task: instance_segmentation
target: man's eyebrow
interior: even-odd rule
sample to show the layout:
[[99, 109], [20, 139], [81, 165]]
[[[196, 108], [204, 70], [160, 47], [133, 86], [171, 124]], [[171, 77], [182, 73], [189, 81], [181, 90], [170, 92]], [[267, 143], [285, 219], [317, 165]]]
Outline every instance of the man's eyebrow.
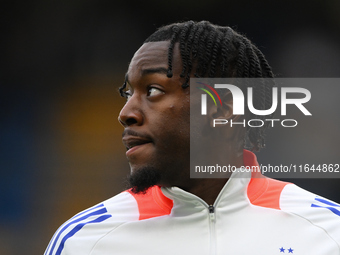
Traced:
[[[168, 71], [168, 69], [163, 67], [160, 67], [156, 68], [151, 68], [143, 69], [141, 70], [142, 76], [145, 75], [156, 73], [159, 73], [167, 75]], [[126, 72], [125, 77], [125, 83], [130, 85], [128, 77], [128, 75]]]
[[163, 67], [159, 67], [157, 68], [152, 68], [142, 69], [141, 71], [142, 75], [152, 74], [155, 73], [159, 73], [164, 74], [166, 75], [168, 71], [169, 70]]

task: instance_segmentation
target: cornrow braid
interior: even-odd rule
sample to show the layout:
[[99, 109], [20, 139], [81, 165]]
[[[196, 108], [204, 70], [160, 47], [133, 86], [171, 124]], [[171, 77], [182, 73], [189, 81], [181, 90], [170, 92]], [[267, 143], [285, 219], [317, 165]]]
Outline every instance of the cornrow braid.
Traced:
[[223, 35], [224, 34], [220, 33], [218, 34], [217, 34], [214, 40], [214, 44], [212, 48], [212, 57], [210, 65], [211, 65], [210, 71], [209, 73], [209, 77], [215, 77], [216, 73], [216, 68], [217, 58], [216, 56], [220, 55], [221, 49], [221, 47], [220, 43], [222, 39]]
[[189, 55], [187, 51], [186, 52], [186, 47], [188, 47], [189, 46], [185, 44], [185, 40], [186, 42], [188, 35], [189, 37], [188, 31], [191, 27], [193, 24], [194, 23], [190, 23], [186, 24], [181, 32], [180, 37], [180, 49], [181, 55], [182, 55], [184, 60], [183, 63], [183, 69], [181, 75], [180, 73], [180, 77], [184, 78], [188, 63], [187, 63], [190, 56]]
[[168, 52], [168, 70], [167, 77], [170, 78], [173, 76], [172, 69], [173, 50], [175, 43], [178, 35], [179, 29], [177, 26], [173, 26], [172, 29], [173, 33], [172, 38], [171, 38], [169, 47]]
[[[168, 56], [168, 66], [167, 75], [169, 78], [173, 76], [173, 55], [175, 44], [178, 43], [182, 62], [182, 69], [180, 76], [186, 79], [182, 86], [185, 90], [189, 85], [190, 77], [216, 77], [255, 78], [262, 78], [253, 87], [254, 107], [259, 110], [269, 109], [272, 103], [272, 89], [275, 83], [269, 79], [263, 78], [273, 78], [274, 76], [271, 68], [261, 51], [248, 39], [244, 36], [238, 33], [229, 27], [215, 25], [207, 21], [193, 22], [195, 21], [185, 21], [187, 22], [175, 23], [164, 26], [160, 28], [146, 39], [145, 43], [150, 42], [169, 41]], [[265, 130], [268, 126], [269, 122], [264, 121], [265, 125], [254, 128], [247, 127], [245, 141], [245, 147], [250, 143], [250, 149], [255, 150], [259, 150], [265, 146]], [[247, 111], [246, 115], [250, 118], [254, 117], [263, 121], [267, 116], [257, 116]], [[126, 85], [126, 81], [119, 90], [123, 96]], [[244, 92], [247, 85], [241, 88]]]
[[[192, 30], [194, 30], [188, 36], [187, 48], [187, 52], [185, 52], [185, 55], [184, 62], [187, 62], [187, 73], [185, 79], [185, 83], [181, 86], [184, 88], [188, 87], [189, 85], [190, 76], [192, 69], [192, 59], [189, 57], [194, 54], [193, 53], [192, 49], [193, 43], [195, 37], [193, 36], [195, 35], [198, 28], [197, 26], [194, 26]], [[191, 21], [192, 26], [195, 24], [193, 23], [195, 22]], [[185, 73], [184, 71], [183, 74]]]
[[238, 53], [237, 66], [237, 77], [249, 77], [249, 60], [246, 56], [245, 49], [246, 51], [246, 46], [241, 40], [239, 43]]
[[[205, 75], [207, 71], [207, 66], [209, 62], [209, 60], [211, 59], [207, 58], [206, 51], [208, 50], [207, 45], [209, 33], [209, 29], [205, 29], [202, 33], [198, 42], [198, 48], [200, 49], [197, 53], [197, 60], [196, 73], [197, 73], [199, 77], [205, 77]], [[205, 50], [201, 50], [202, 49], [206, 49]]]
[[232, 42], [231, 41], [234, 35], [234, 31], [229, 27], [220, 27], [219, 29], [222, 33], [222, 37], [220, 42], [221, 44], [221, 55], [222, 53], [221, 60], [221, 77], [235, 77], [235, 71], [233, 71], [233, 73], [228, 74], [228, 67], [230, 64], [230, 59], [234, 59], [235, 58], [230, 58], [228, 54], [232, 53], [230, 52], [235, 52], [236, 54], [236, 50]]
[[[203, 31], [204, 33], [204, 26], [202, 25], [200, 26], [198, 26], [198, 28], [197, 32], [194, 36], [194, 42], [197, 42], [195, 43], [194, 43], [192, 51], [192, 62], [195, 61], [197, 61], [199, 48], [199, 44], [197, 43], [200, 39], [202, 36]], [[198, 68], [196, 68], [194, 76], [196, 77], [200, 77], [199, 76], [197, 69]]]

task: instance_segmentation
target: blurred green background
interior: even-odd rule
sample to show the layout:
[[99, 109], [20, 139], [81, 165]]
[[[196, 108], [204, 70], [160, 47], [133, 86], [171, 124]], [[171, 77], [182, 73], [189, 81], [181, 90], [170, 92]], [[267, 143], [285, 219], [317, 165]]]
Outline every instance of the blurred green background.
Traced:
[[[0, 13], [0, 50], [0, 203], [0, 255], [42, 254], [56, 229], [66, 220], [78, 212], [120, 192], [125, 188], [124, 179], [129, 172], [121, 139], [122, 130], [116, 118], [125, 101], [118, 96], [117, 89], [122, 83], [130, 59], [146, 37], [161, 25], [182, 20], [207, 20], [220, 25], [228, 25], [245, 34], [263, 51], [279, 77], [340, 77], [340, 4], [339, 0], [279, 1], [260, 0], [166, 1], [144, 0], [88, 1], [44, 1], [40, 0], [2, 2]], [[338, 91], [330, 91], [330, 97], [323, 100], [312, 94], [315, 111], [326, 102], [329, 110], [328, 114], [308, 122], [309, 127], [293, 135], [274, 130], [269, 133], [268, 148], [259, 154], [262, 163], [269, 162], [275, 158], [286, 164], [296, 157], [308, 164], [317, 154], [324, 163], [339, 163], [339, 108]], [[340, 179], [301, 179], [293, 181], [305, 188], [340, 202]], [[326, 130], [321, 122], [330, 124]]]

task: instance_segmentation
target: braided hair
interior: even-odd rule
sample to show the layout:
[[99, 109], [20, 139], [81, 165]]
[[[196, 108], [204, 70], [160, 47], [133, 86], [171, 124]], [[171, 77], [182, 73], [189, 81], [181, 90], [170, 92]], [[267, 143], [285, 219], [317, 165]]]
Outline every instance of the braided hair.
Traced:
[[[185, 21], [187, 22], [175, 23], [164, 26], [160, 28], [146, 39], [144, 43], [151, 42], [166, 41], [170, 41], [168, 52], [168, 68], [167, 75], [170, 79], [173, 75], [173, 51], [175, 43], [179, 43], [180, 54], [182, 59], [182, 71], [180, 76], [186, 79], [182, 86], [184, 89], [188, 87], [190, 78], [193, 72], [194, 77], [211, 77], [260, 78], [274, 78], [272, 70], [262, 52], [248, 39], [235, 31], [229, 27], [215, 25], [207, 21], [193, 22], [195, 21]], [[273, 116], [258, 116], [251, 113], [247, 112], [249, 118], [255, 117], [262, 120], [265, 124], [260, 127], [251, 127], [247, 126], [247, 132], [245, 136], [245, 147], [257, 151], [265, 146], [265, 137], [264, 132], [270, 123], [263, 120]], [[267, 109], [271, 107], [271, 97], [273, 82], [263, 82], [254, 88], [254, 107], [259, 110]], [[124, 95], [124, 90], [126, 86], [126, 81], [119, 90], [122, 96]], [[243, 90], [247, 89], [244, 86]]]

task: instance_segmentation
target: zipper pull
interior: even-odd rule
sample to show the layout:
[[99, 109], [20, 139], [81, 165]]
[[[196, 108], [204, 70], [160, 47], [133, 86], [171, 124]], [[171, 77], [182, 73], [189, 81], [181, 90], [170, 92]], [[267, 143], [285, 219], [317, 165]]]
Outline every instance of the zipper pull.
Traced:
[[214, 209], [215, 209], [213, 205], [209, 205], [208, 209], [209, 209], [210, 220], [214, 221], [215, 219]]

